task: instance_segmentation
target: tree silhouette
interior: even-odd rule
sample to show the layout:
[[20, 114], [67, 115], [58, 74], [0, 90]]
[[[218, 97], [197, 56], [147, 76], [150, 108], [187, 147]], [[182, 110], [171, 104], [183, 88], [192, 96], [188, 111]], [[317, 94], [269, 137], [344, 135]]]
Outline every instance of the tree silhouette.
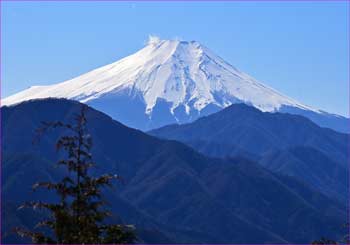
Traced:
[[337, 241], [322, 237], [321, 239], [313, 241], [311, 244], [315, 245], [320, 244], [350, 244], [350, 238], [349, 231], [350, 223], [345, 223], [343, 226], [343, 228], [346, 228], [346, 235], [344, 235], [340, 241]]
[[102, 199], [101, 194], [102, 187], [111, 186], [114, 179], [120, 179], [118, 175], [107, 174], [96, 177], [90, 176], [89, 169], [95, 165], [92, 159], [91, 151], [92, 143], [91, 137], [87, 132], [86, 124], [87, 126], [86, 114], [87, 106], [82, 106], [80, 113], [74, 119], [74, 125], [61, 122], [46, 122], [37, 131], [39, 137], [50, 129], [56, 129], [60, 128], [64, 129], [68, 132], [66, 136], [61, 136], [56, 143], [57, 150], [63, 150], [66, 154], [66, 158], [58, 161], [56, 165], [67, 167], [68, 173], [61, 181], [56, 183], [48, 182], [40, 182], [33, 185], [33, 190], [40, 188], [44, 188], [50, 191], [54, 191], [59, 198], [58, 203], [48, 203], [41, 201], [26, 202], [20, 208], [29, 207], [35, 209], [42, 209], [48, 211], [49, 215], [48, 218], [43, 220], [36, 225], [35, 229], [41, 228], [47, 230], [43, 232], [32, 231], [16, 227], [15, 231], [19, 236], [31, 238], [33, 243], [78, 244], [109, 244], [132, 243], [136, 239], [133, 226], [123, 225], [108, 225], [103, 222], [105, 218], [111, 215], [108, 211], [104, 209], [105, 203]]
[[311, 244], [316, 245], [320, 244], [319, 245], [327, 244], [331, 245], [329, 244], [337, 244], [337, 243], [336, 241], [325, 238], [321, 238], [321, 239], [313, 241]]

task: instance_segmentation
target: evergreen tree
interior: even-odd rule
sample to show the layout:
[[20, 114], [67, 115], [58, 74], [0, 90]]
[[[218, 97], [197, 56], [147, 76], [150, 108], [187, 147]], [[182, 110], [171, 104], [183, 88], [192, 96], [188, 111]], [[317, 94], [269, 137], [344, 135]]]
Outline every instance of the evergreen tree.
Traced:
[[80, 244], [109, 244], [132, 243], [136, 239], [133, 227], [125, 225], [107, 225], [103, 223], [104, 219], [111, 214], [103, 208], [105, 204], [102, 200], [101, 195], [102, 187], [111, 186], [114, 179], [119, 179], [117, 175], [106, 174], [98, 177], [94, 177], [89, 174], [89, 169], [94, 166], [91, 154], [92, 140], [89, 134], [87, 133], [86, 106], [82, 106], [80, 113], [76, 116], [74, 125], [61, 122], [57, 122], [43, 123], [43, 127], [37, 130], [39, 137], [48, 130], [53, 129], [62, 128], [67, 130], [69, 134], [59, 138], [56, 144], [57, 150], [62, 150], [67, 153], [66, 159], [62, 159], [56, 163], [67, 168], [68, 174], [59, 183], [45, 182], [35, 183], [32, 189], [45, 188], [50, 191], [54, 191], [59, 197], [58, 203], [48, 203], [41, 201], [27, 202], [19, 208], [30, 207], [34, 209], [40, 209], [47, 210], [49, 214], [48, 218], [38, 223], [36, 228], [46, 228], [46, 232], [42, 232], [32, 231], [21, 228], [15, 228], [15, 232], [20, 236], [30, 237], [33, 243]]
[[350, 244], [350, 236], [349, 231], [350, 223], [345, 223], [343, 226], [343, 228], [346, 228], [346, 235], [344, 235], [340, 241], [337, 241], [322, 237], [321, 239], [313, 241], [311, 244], [315, 245], [320, 244]]
[[316, 240], [311, 243], [313, 245], [325, 245], [323, 244], [327, 245], [326, 244], [330, 245], [337, 244], [337, 242], [336, 241], [325, 238], [321, 238], [320, 240]]

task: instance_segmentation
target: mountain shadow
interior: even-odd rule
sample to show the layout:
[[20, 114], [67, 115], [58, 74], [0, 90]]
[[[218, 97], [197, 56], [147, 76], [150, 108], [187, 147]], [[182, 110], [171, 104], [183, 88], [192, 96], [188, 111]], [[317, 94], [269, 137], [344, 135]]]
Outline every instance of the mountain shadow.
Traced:
[[170, 125], [148, 132], [152, 135], [166, 139], [178, 140], [209, 156], [220, 157], [233, 157], [239, 155], [258, 162], [267, 168], [273, 171], [298, 178], [333, 198], [337, 198], [345, 203], [348, 197], [347, 188], [349, 149], [349, 135], [336, 132], [330, 129], [320, 127], [308, 119], [300, 116], [284, 113], [273, 113], [263, 112], [253, 107], [242, 104], [235, 104], [219, 112], [199, 119], [193, 123], [181, 125]]
[[[106, 190], [106, 197], [112, 211], [121, 215], [111, 219], [135, 225], [141, 243], [308, 243], [323, 236], [335, 239], [344, 235], [342, 224], [346, 222], [346, 208], [339, 202], [329, 198], [294, 178], [273, 173], [254, 162], [239, 158], [224, 160], [207, 157], [179, 142], [159, 139], [125, 126], [96, 110], [89, 108], [86, 113], [89, 131], [93, 140], [92, 155], [96, 163], [95, 174], [116, 173], [124, 178], [124, 183], [111, 190]], [[59, 136], [68, 132], [62, 131], [51, 132], [43, 137], [40, 142], [33, 145], [34, 131], [40, 126], [42, 121], [63, 121], [70, 122], [79, 111], [81, 103], [60, 99], [46, 99], [26, 102], [14, 106], [1, 108], [2, 118], [2, 174], [2, 200], [6, 200], [2, 206], [2, 218], [3, 243], [24, 243], [28, 242], [13, 236], [10, 231], [11, 227], [21, 225], [28, 227], [32, 226], [36, 216], [41, 214], [19, 211], [14, 207], [27, 200], [50, 200], [50, 196], [43, 192], [31, 192], [31, 185], [38, 180], [58, 180], [64, 173], [62, 169], [54, 168], [53, 162], [60, 158], [54, 148], [54, 143]]]

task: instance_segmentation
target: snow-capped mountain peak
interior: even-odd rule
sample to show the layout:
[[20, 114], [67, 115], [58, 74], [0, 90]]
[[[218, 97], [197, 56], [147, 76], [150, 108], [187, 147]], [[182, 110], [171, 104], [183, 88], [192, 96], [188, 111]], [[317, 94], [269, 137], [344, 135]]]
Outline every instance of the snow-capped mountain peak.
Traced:
[[[272, 111], [279, 108], [283, 104], [296, 105], [306, 107], [286, 97], [267, 87], [233, 67], [214, 54], [208, 49], [196, 41], [161, 40], [152, 36], [147, 46], [136, 53], [111, 64], [97, 69], [62, 83], [46, 86], [35, 86], [3, 100], [3, 106], [34, 98], [61, 97], [76, 99], [82, 102], [88, 102], [108, 93], [113, 93], [126, 88], [131, 88], [142, 92], [146, 105], [146, 112], [150, 113], [159, 98], [171, 103], [172, 110], [182, 104], [189, 110], [189, 103], [193, 102], [193, 108], [199, 111], [212, 102], [221, 107], [229, 106], [235, 99], [250, 103], [264, 111]], [[222, 97], [219, 101], [214, 97], [220, 93]]]
[[[306, 106], [278, 92], [232, 66], [203, 45], [196, 41], [162, 40], [156, 37], [151, 37], [145, 47], [137, 52], [113, 63], [96, 69], [64, 82], [47, 86], [35, 86], [1, 100], [3, 105], [11, 105], [25, 100], [50, 97], [67, 98], [89, 104], [109, 114], [113, 117], [129, 125], [143, 129], [151, 128], [173, 122], [187, 122], [235, 103], [245, 103], [253, 106], [263, 111], [277, 111], [284, 107], [289, 107], [320, 113], [316, 109]], [[135, 125], [129, 117], [140, 117]], [[126, 113], [130, 105], [133, 111]]]

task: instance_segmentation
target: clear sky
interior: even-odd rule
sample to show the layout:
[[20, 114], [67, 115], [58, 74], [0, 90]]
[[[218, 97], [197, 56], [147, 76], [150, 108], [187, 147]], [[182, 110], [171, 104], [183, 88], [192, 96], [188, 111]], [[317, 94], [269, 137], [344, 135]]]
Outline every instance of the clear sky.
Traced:
[[349, 2], [344, 1], [332, 2], [166, 2], [99, 2], [2, 2], [1, 11], [1, 72], [2, 98], [34, 85], [51, 84], [67, 80], [95, 68], [113, 62], [142, 48], [150, 33], [165, 39], [172, 39], [176, 38], [199, 41], [230, 63], [258, 80], [303, 103], [328, 111], [349, 116]]

